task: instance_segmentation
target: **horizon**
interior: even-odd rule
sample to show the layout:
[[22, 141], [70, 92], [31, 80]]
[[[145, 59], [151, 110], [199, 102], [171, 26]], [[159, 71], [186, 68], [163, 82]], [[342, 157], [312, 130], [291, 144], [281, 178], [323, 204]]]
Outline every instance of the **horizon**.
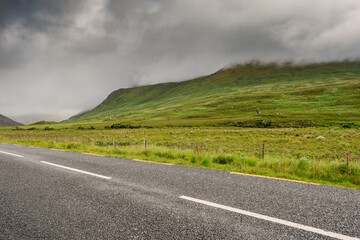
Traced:
[[[67, 118], [59, 120], [53, 120], [45, 119], [39, 120], [35, 122], [24, 123], [18, 122], [25, 125], [29, 125], [36, 124], [42, 122], [55, 122], [60, 123], [64, 121], [68, 120], [76, 116], [89, 112], [93, 110], [97, 107], [104, 101], [105, 101], [110, 94], [119, 90], [123, 90], [158, 85], [160, 84], [177, 83], [185, 82], [195, 80], [199, 78], [210, 76], [219, 72], [224, 71], [230, 70], [234, 68], [238, 68], [251, 66], [258, 67], [264, 67], [273, 66], [282, 68], [283, 67], [306, 67], [312, 65], [320, 65], [345, 63], [355, 63], [360, 62], [360, 59], [356, 58], [352, 59], [346, 59], [337, 61], [323, 62], [305, 62], [297, 63], [285, 61], [283, 62], [262, 62], [258, 60], [253, 60], [249, 61], [239, 64], [231, 64], [227, 66], [226, 65], [222, 68], [215, 72], [205, 75], [196, 77], [191, 79], [169, 82], [156, 83], [147, 85], [143, 85], [133, 86], [126, 88], [122, 88], [116, 89], [112, 91], [102, 100], [95, 106], [91, 108], [86, 110], [82, 110], [82, 111], [70, 116]], [[16, 120], [10, 117], [11, 120]]]
[[[245, 1], [233, 1], [219, 2], [214, 0], [203, 2], [184, 1], [176, 0], [165, 2], [156, 0], [144, 1], [85, 0], [81, 1], [41, 1], [23, 2], [7, 0], [0, 3], [0, 101], [1, 105], [0, 114], [22, 123], [27, 124], [39, 121], [60, 121], [97, 106], [113, 91], [120, 88], [128, 88], [168, 82], [179, 82], [210, 74], [232, 64], [243, 64], [256, 59], [261, 62], [323, 63], [351, 59], [355, 60], [359, 59], [360, 35], [357, 30], [357, 23], [360, 18], [360, 2], [353, 0], [346, 0], [341, 2], [315, 1], [292, 1], [278, 0], [270, 2], [262, 0], [249, 2]], [[268, 12], [269, 4], [275, 11]]]

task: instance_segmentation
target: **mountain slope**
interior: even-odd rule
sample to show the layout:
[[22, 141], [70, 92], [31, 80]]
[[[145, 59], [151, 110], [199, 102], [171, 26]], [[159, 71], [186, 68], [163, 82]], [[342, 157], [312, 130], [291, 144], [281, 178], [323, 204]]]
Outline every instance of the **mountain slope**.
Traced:
[[19, 126], [23, 125], [23, 124], [16, 122], [9, 118], [5, 116], [0, 114], [0, 127], [7, 126]]
[[341, 125], [348, 126], [358, 125], [360, 121], [360, 62], [332, 62], [334, 63], [311, 64], [299, 66], [270, 64], [264, 65], [255, 63], [235, 66], [231, 68], [222, 70], [208, 76], [202, 77], [187, 81], [175, 83], [167, 83], [117, 90], [113, 92], [98, 106], [91, 111], [71, 120], [78, 122], [118, 122], [132, 124], [154, 126], [192, 126], [197, 125], [220, 126], [228, 125], [235, 126], [264, 127], [289, 127]]

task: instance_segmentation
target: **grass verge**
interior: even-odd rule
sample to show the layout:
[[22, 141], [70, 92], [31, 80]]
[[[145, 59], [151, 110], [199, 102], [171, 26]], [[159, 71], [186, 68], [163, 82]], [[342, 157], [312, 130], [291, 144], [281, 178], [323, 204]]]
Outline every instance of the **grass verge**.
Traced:
[[144, 128], [130, 129], [102, 130], [87, 129], [27, 130], [17, 128], [16, 131], [6, 128], [0, 130], [0, 142], [86, 153], [166, 163], [233, 172], [237, 172], [318, 183], [330, 185], [360, 189], [360, 150], [360, 129], [330, 129], [326, 128], [282, 129], [250, 129], [228, 128], [156, 128], [148, 129]]

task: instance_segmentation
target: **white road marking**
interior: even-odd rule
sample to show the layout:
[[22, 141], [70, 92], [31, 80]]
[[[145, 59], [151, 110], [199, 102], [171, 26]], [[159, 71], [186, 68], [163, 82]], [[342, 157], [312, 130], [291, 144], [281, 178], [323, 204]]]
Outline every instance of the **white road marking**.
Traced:
[[54, 166], [61, 168], [62, 168], [73, 171], [81, 173], [86, 174], [97, 177], [109, 180], [113, 179], [110, 177], [105, 176], [89, 172], [77, 169], [64, 166], [48, 162], [44, 161], [39, 161], [42, 163]]
[[180, 196], [179, 198], [194, 202], [221, 209], [233, 212], [252, 217], [259, 219], [268, 221], [276, 223], [303, 230], [315, 233], [334, 238], [345, 240], [360, 240], [359, 238], [353, 237], [348, 236], [316, 228], [284, 220], [255, 213], [248, 211], [243, 210], [215, 203], [190, 197], [186, 196]]
[[20, 155], [7, 152], [1, 151], [0, 152], [1, 153], [9, 155], [18, 157], [22, 158], [25, 156]]

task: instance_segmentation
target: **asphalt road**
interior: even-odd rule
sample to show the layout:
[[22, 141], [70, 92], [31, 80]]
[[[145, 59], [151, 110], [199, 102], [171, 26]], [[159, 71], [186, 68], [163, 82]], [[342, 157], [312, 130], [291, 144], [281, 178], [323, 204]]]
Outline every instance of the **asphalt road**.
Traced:
[[360, 239], [360, 191], [347, 189], [232, 174], [225, 172], [179, 166], [157, 164], [126, 159], [97, 156], [4, 144], [0, 144], [0, 239], [337, 239]]

